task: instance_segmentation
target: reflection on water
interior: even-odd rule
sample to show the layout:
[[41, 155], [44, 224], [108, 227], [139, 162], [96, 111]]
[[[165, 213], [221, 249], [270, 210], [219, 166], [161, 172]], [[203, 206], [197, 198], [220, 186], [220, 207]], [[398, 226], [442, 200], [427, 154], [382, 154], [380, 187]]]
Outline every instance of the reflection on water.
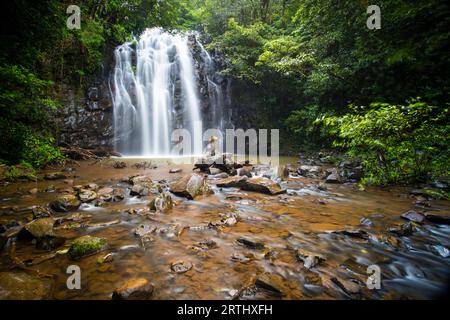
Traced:
[[[415, 233], [408, 237], [396, 237], [387, 229], [404, 224], [399, 214], [414, 208], [414, 199], [410, 198], [406, 189], [398, 188], [383, 189], [371, 188], [361, 191], [353, 184], [328, 185], [320, 191], [315, 180], [303, 178], [288, 178], [280, 184], [289, 191], [285, 194], [273, 196], [240, 190], [236, 188], [224, 189], [213, 187], [215, 194], [190, 200], [174, 196], [175, 207], [166, 214], [147, 212], [148, 197], [131, 197], [127, 191], [125, 200], [97, 207], [92, 204], [83, 204], [76, 212], [91, 215], [90, 224], [110, 222], [117, 219], [121, 222], [102, 227], [61, 228], [56, 232], [68, 239], [67, 243], [79, 236], [88, 234], [106, 238], [109, 244], [107, 251], [76, 261], [82, 271], [82, 289], [70, 291], [66, 286], [66, 268], [73, 263], [64, 255], [57, 255], [53, 258], [28, 267], [52, 278], [54, 285], [51, 297], [55, 299], [109, 299], [113, 290], [128, 279], [139, 277], [149, 278], [155, 286], [153, 299], [230, 299], [254, 277], [266, 276], [270, 284], [281, 291], [284, 299], [336, 299], [359, 298], [375, 299], [404, 298], [434, 298], [444, 293], [448, 282], [450, 261], [436, 253], [436, 246], [448, 248], [450, 244], [450, 226], [427, 223], [418, 227]], [[158, 167], [154, 169], [138, 169], [133, 166], [138, 160], [124, 159], [128, 166], [123, 169], [113, 169], [111, 160], [80, 163], [75, 169], [74, 177], [63, 180], [16, 183], [1, 187], [1, 224], [14, 220], [25, 222], [31, 215], [25, 208], [34, 205], [45, 205], [66, 189], [93, 182], [105, 186], [128, 186], [120, 180], [138, 174], [148, 174], [155, 180], [171, 181], [192, 171], [192, 165], [176, 165], [184, 170], [180, 173], [169, 174], [169, 169], [175, 166], [169, 159], [149, 160]], [[17, 242], [14, 256], [19, 262], [46, 254], [28, 243]], [[369, 290], [365, 285], [367, 278], [367, 266], [376, 264], [381, 268], [382, 290]], [[299, 249], [321, 256], [326, 260], [307, 270], [296, 256]], [[241, 299], [256, 299], [275, 298], [268, 292], [248, 289], [243, 292]], [[170, 267], [171, 263], [179, 260], [192, 263], [192, 269], [184, 273], [174, 273]], [[146, 242], [135, 235], [134, 229], [141, 225], [156, 230]], [[431, 209], [438, 209], [437, 214], [450, 215], [449, 202], [433, 201]], [[2, 271], [11, 267], [10, 248], [5, 248], [1, 256], [0, 265]], [[346, 229], [365, 230], [367, 237], [356, 237], [334, 232]], [[239, 237], [264, 244], [264, 249], [253, 249], [238, 242]], [[238, 222], [211, 228], [214, 223], [228, 217], [235, 217]], [[113, 253], [113, 262], [98, 264], [97, 259], [109, 252]], [[46, 189], [52, 184], [57, 192], [27, 193], [31, 188]], [[211, 248], [200, 245], [209, 239], [217, 245]], [[283, 157], [282, 162], [296, 163], [295, 159]], [[359, 290], [352, 290], [354, 284]]]

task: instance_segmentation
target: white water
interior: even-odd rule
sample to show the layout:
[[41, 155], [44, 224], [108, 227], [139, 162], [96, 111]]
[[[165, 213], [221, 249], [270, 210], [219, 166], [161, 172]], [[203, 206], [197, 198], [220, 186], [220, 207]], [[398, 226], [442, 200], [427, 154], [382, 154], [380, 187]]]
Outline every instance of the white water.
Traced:
[[[114, 89], [113, 99], [114, 109], [115, 149], [126, 156], [139, 156], [143, 157], [158, 156], [167, 156], [171, 154], [172, 144], [170, 140], [172, 130], [176, 128], [183, 128], [189, 130], [193, 141], [191, 148], [194, 154], [201, 154], [202, 148], [202, 138], [198, 128], [202, 120], [200, 112], [197, 83], [193, 60], [188, 44], [188, 36], [181, 34], [171, 34], [158, 28], [147, 29], [140, 37], [138, 41], [126, 43], [115, 49], [116, 65], [114, 71], [112, 84]], [[176, 89], [181, 90], [181, 101], [175, 102], [175, 93]]]

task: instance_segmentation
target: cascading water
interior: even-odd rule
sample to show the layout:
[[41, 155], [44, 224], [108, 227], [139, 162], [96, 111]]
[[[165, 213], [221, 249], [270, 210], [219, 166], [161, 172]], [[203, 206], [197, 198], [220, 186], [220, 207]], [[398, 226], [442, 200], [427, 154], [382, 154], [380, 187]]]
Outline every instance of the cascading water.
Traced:
[[[138, 40], [126, 43], [116, 48], [115, 53], [116, 63], [112, 80], [113, 89], [115, 144], [115, 150], [127, 156], [166, 156], [171, 154], [171, 133], [174, 128], [185, 128], [190, 132], [193, 142], [191, 148], [194, 154], [200, 154], [202, 150], [202, 136], [198, 129], [202, 119], [198, 94], [198, 76], [189, 44], [189, 36], [182, 34], [172, 34], [157, 28], [145, 30]], [[216, 119], [221, 118], [216, 109], [221, 108], [223, 97], [220, 86], [208, 79], [208, 91], [212, 85], [216, 85], [215, 94], [211, 95], [212, 118]], [[211, 58], [200, 44], [202, 61], [206, 66], [208, 74], [213, 72]]]

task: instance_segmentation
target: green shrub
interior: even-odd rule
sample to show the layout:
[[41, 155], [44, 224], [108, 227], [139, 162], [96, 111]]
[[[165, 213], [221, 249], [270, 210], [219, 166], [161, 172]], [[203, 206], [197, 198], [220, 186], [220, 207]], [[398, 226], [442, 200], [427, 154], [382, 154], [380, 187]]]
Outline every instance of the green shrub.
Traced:
[[334, 144], [347, 149], [350, 156], [361, 158], [365, 173], [363, 182], [377, 184], [425, 182], [431, 179], [443, 177], [448, 178], [450, 173], [450, 149], [450, 126], [448, 122], [449, 111], [448, 107], [436, 107], [417, 100], [405, 105], [392, 105], [385, 103], [372, 103], [369, 108], [350, 106], [353, 112], [342, 116], [324, 117], [322, 120], [338, 138]]

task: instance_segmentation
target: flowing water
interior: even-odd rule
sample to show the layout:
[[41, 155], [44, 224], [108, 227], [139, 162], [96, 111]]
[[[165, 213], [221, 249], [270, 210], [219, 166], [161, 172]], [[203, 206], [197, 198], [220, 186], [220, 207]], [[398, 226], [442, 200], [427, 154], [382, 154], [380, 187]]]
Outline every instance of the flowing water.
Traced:
[[[435, 298], [445, 293], [449, 279], [450, 261], [436, 253], [434, 247], [450, 247], [450, 228], [446, 225], [427, 223], [419, 226], [412, 236], [398, 237], [388, 232], [388, 228], [406, 223], [398, 215], [410, 209], [427, 211], [442, 215], [450, 215], [449, 202], [435, 200], [426, 209], [415, 206], [415, 199], [406, 188], [369, 188], [362, 192], [353, 184], [326, 185], [326, 189], [318, 187], [318, 180], [291, 177], [280, 183], [289, 190], [287, 194], [272, 196], [230, 188], [214, 188], [215, 194], [190, 200], [174, 196], [176, 206], [167, 213], [150, 213], [147, 208], [150, 198], [129, 196], [129, 184], [121, 182], [124, 177], [139, 174], [149, 175], [155, 180], [171, 181], [191, 172], [192, 165], [176, 165], [184, 171], [171, 174], [168, 170], [174, 166], [171, 159], [151, 159], [156, 168], [139, 169], [132, 165], [143, 160], [124, 160], [128, 166], [122, 170], [113, 168], [114, 160], [90, 161], [82, 162], [63, 180], [14, 183], [0, 188], [0, 225], [12, 220], [24, 223], [30, 218], [29, 206], [39, 204], [44, 205], [75, 185], [94, 182], [100, 185], [122, 188], [127, 193], [124, 200], [99, 207], [89, 204], [82, 205], [78, 210], [64, 214], [56, 214], [63, 216], [76, 212], [91, 215], [91, 223], [116, 222], [108, 226], [81, 226], [67, 229], [59, 228], [55, 231], [66, 238], [67, 245], [77, 237], [88, 234], [106, 238], [109, 245], [106, 251], [73, 262], [63, 255], [24, 268], [29, 272], [34, 271], [53, 280], [52, 299], [110, 299], [111, 293], [127, 279], [145, 277], [155, 285], [153, 299], [230, 299], [252, 279], [265, 274], [272, 285], [282, 291], [284, 299], [364, 299]], [[9, 243], [1, 253], [0, 271], [11, 271], [15, 261], [33, 261], [48, 253], [35, 248], [32, 243], [19, 241], [13, 247]], [[300, 248], [322, 255], [326, 260], [308, 271], [296, 257], [295, 250]], [[381, 290], [370, 290], [365, 286], [367, 266], [374, 264], [381, 268]], [[68, 290], [66, 268], [73, 264], [79, 265], [82, 273], [81, 290]], [[132, 231], [140, 225], [157, 228], [149, 242], [144, 243]], [[332, 232], [349, 228], [365, 230], [371, 237], [367, 240], [350, 237]], [[347, 293], [333, 282], [333, 278], [351, 282], [360, 288], [357, 294]], [[173, 273], [170, 263], [180, 260], [192, 263], [192, 269], [184, 273]], [[246, 290], [241, 299], [275, 298], [263, 290]], [[264, 249], [249, 249], [236, 241], [241, 237], [264, 243]], [[232, 226], [210, 227], [226, 216], [237, 216], [237, 223]], [[199, 249], [198, 243], [206, 240], [213, 240], [218, 247], [205, 250]], [[98, 264], [96, 259], [110, 252], [114, 255], [113, 262]], [[362, 218], [370, 218], [371, 224], [361, 225]], [[38, 187], [38, 192], [32, 195], [27, 191]], [[296, 159], [283, 159], [282, 162], [294, 163]]]

